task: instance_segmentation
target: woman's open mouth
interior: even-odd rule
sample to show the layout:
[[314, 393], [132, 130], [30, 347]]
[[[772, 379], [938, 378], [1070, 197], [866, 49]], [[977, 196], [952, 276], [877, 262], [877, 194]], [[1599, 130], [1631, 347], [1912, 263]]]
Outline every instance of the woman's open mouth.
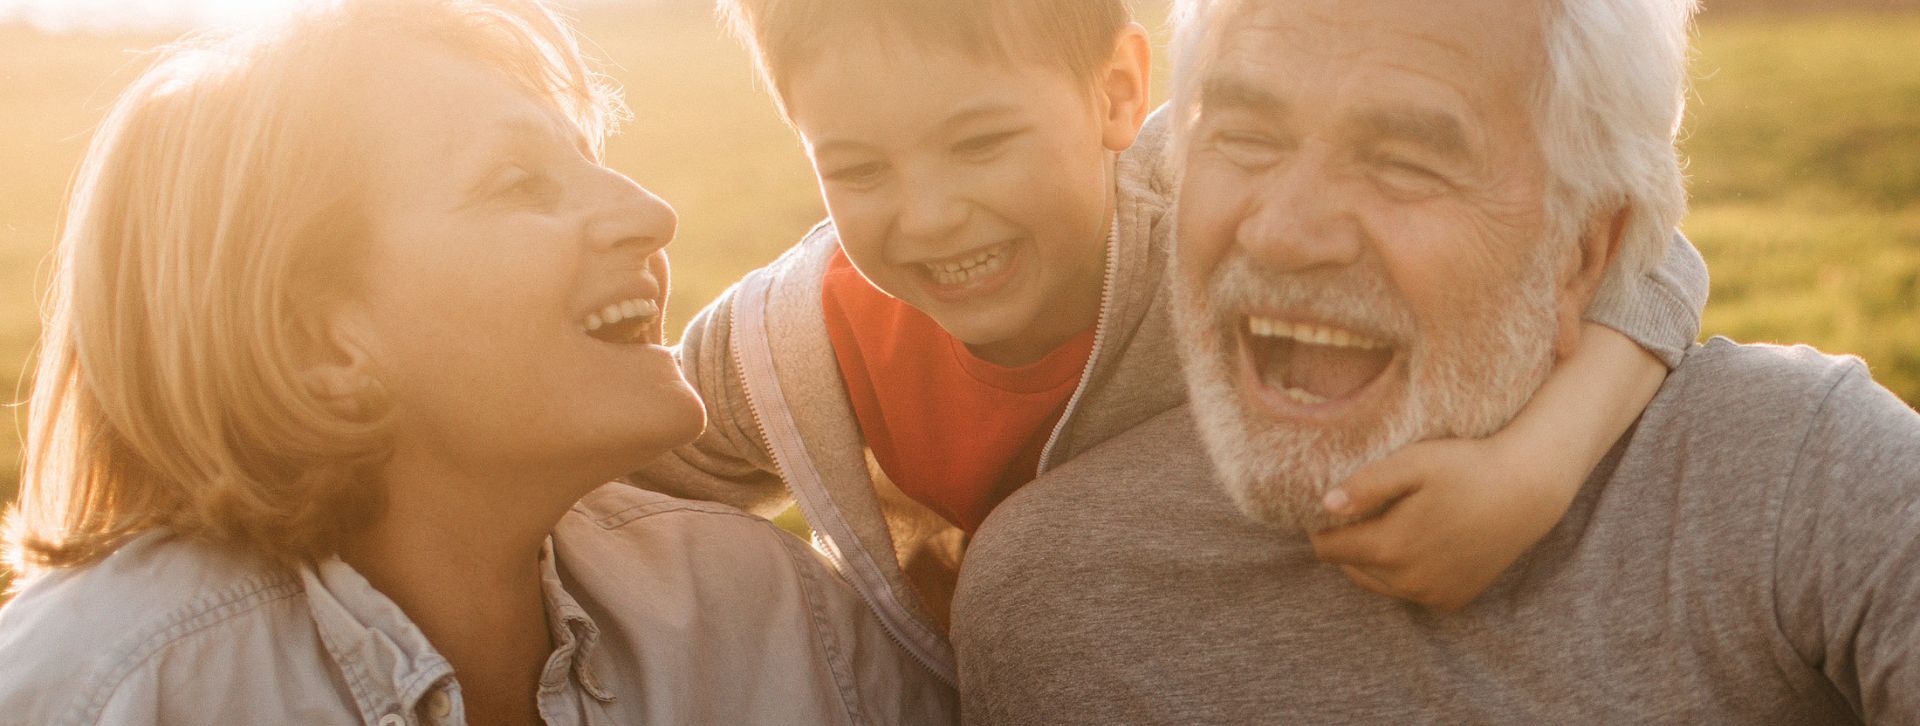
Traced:
[[638, 297], [609, 304], [578, 322], [580, 330], [596, 340], [617, 344], [656, 344], [660, 309], [658, 302], [650, 298]]
[[1262, 396], [1283, 412], [1332, 414], [1365, 397], [1386, 375], [1400, 357], [1399, 346], [1381, 337], [1331, 325], [1260, 316], [1246, 316], [1239, 327], [1247, 382], [1272, 395]]

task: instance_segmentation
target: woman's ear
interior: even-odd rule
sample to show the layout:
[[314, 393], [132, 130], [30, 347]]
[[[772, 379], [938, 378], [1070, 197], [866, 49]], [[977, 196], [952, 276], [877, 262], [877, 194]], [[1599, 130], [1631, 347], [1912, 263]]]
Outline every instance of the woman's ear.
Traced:
[[1129, 22], [1116, 36], [1110, 58], [1096, 79], [1095, 98], [1101, 112], [1102, 140], [1107, 149], [1115, 152], [1124, 151], [1132, 146], [1150, 110], [1151, 45], [1144, 27], [1136, 22]]
[[1585, 314], [1618, 254], [1632, 210], [1631, 204], [1623, 204], [1617, 208], [1597, 210], [1583, 228], [1575, 250], [1559, 274], [1557, 294], [1557, 327], [1555, 345], [1556, 354], [1563, 357], [1571, 353], [1580, 339]]
[[360, 342], [358, 319], [345, 310], [337, 310], [329, 314], [316, 316], [304, 324], [298, 347], [298, 377], [307, 391], [338, 416], [358, 419], [371, 415], [373, 408], [383, 402], [385, 393], [376, 374], [369, 348]]

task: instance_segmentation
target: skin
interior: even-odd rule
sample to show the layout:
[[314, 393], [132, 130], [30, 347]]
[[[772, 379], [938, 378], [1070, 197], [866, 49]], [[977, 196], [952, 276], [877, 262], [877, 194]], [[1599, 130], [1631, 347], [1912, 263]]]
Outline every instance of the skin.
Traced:
[[[783, 99], [816, 170], [825, 202], [850, 261], [875, 287], [923, 312], [986, 361], [1010, 367], [1037, 361], [1095, 323], [1098, 316], [1109, 227], [1114, 208], [1111, 153], [1130, 147], [1147, 113], [1148, 45], [1143, 28], [1132, 23], [1118, 36], [1111, 59], [1091, 82], [1074, 78], [1063, 69], [986, 61], [934, 46], [854, 37], [829, 49], [785, 79]], [[968, 260], [990, 250], [1007, 255], [1004, 271], [962, 284], [943, 284], [926, 270], [926, 264]]]
[[455, 668], [471, 723], [537, 723], [535, 694], [540, 670], [551, 651], [539, 582], [539, 554], [551, 528], [577, 498], [667, 449], [693, 440], [704, 424], [702, 404], [678, 371], [655, 318], [639, 344], [612, 344], [585, 335], [580, 321], [608, 302], [639, 296], [663, 303], [668, 281], [664, 248], [675, 230], [673, 210], [632, 181], [598, 162], [576, 125], [495, 71], [428, 45], [403, 40], [369, 52], [367, 68], [379, 68], [378, 81], [362, 88], [359, 142], [367, 164], [365, 197], [371, 234], [357, 293], [326, 315], [327, 344], [314, 355], [306, 373], [318, 388], [341, 395], [376, 381], [392, 407], [392, 455], [375, 474], [388, 499], [379, 521], [343, 544], [340, 555], [404, 610]]
[[[1381, 306], [1404, 312], [1411, 329], [1391, 331], [1399, 345], [1388, 371], [1350, 399], [1309, 407], [1276, 395], [1253, 375], [1235, 381], [1257, 424], [1275, 429], [1367, 431], [1418, 385], [1417, 350], [1444, 346], [1453, 330], [1499, 306], [1484, 291], [1502, 289], [1548, 232], [1544, 211], [1545, 165], [1533, 136], [1527, 93], [1543, 54], [1536, 8], [1520, 0], [1441, 5], [1408, 1], [1360, 4], [1318, 1], [1261, 7], [1236, 21], [1218, 62], [1202, 76], [1207, 89], [1185, 167], [1177, 267], [1192, 290], [1228, 262], [1246, 263], [1284, 279], [1369, 280], [1387, 292]], [[1582, 331], [1581, 317], [1618, 245], [1620, 208], [1584, 221], [1572, 252], [1550, 272], [1555, 297], [1548, 327], [1562, 367], [1508, 430], [1486, 441], [1435, 441], [1399, 450], [1326, 495], [1329, 512], [1357, 517], [1386, 502], [1393, 506], [1376, 519], [1314, 534], [1316, 547], [1364, 587], [1445, 609], [1463, 606], [1558, 520], [1585, 475], [1656, 390], [1665, 367], [1611, 330]], [[1236, 313], [1289, 318], [1303, 313], [1284, 309], [1247, 309]], [[1488, 481], [1488, 472], [1515, 472], [1514, 478]]]

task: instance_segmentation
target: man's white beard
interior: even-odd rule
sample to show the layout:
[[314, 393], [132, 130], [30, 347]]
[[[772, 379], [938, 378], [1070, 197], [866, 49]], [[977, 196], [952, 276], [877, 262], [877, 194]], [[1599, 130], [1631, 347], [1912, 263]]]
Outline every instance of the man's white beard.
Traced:
[[[1554, 254], [1535, 254], [1506, 288], [1475, 291], [1466, 319], [1434, 321], [1449, 328], [1439, 331], [1420, 331], [1413, 315], [1378, 275], [1361, 272], [1283, 274], [1257, 271], [1240, 255], [1222, 261], [1200, 296], [1181, 269], [1176, 271], [1174, 316], [1196, 425], [1222, 482], [1239, 510], [1256, 520], [1290, 530], [1315, 531], [1351, 521], [1327, 513], [1320, 503], [1324, 493], [1368, 464], [1408, 444], [1433, 437], [1484, 437], [1502, 428], [1521, 408], [1550, 372], [1555, 331]], [[1235, 384], [1242, 312], [1252, 310], [1283, 310], [1337, 325], [1395, 336], [1405, 357], [1401, 394], [1378, 418], [1340, 429], [1304, 423], [1281, 425], [1257, 411]]]

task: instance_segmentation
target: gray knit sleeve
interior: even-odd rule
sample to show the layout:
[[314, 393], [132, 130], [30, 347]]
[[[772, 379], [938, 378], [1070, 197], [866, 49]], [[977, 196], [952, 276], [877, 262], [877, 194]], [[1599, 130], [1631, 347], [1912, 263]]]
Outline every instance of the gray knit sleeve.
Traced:
[[1639, 275], [1623, 273], [1617, 264], [1608, 270], [1598, 293], [1587, 310], [1586, 319], [1619, 331], [1665, 362], [1669, 368], [1675, 367], [1699, 335], [1702, 315], [1708, 294], [1708, 273], [1701, 255], [1684, 236], [1676, 232], [1669, 247], [1657, 265]]

